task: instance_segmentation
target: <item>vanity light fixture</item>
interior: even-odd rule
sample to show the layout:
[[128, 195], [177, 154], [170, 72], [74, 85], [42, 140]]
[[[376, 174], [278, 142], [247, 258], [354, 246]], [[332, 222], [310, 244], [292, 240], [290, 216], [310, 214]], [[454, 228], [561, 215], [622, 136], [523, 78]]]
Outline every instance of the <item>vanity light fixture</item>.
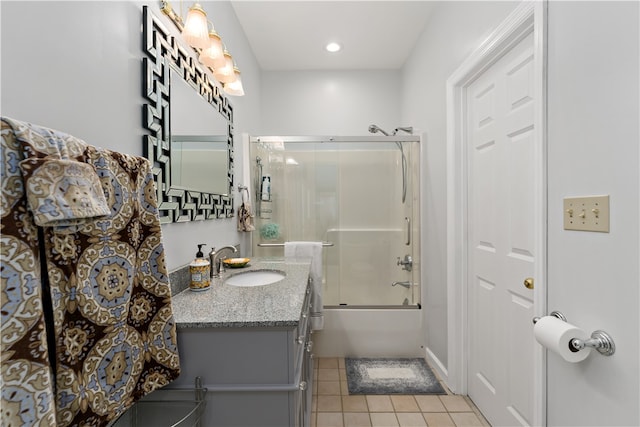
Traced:
[[209, 47], [210, 42], [207, 17], [206, 13], [199, 3], [196, 2], [191, 6], [187, 15], [183, 30], [182, 31], [182, 35], [187, 43], [194, 48], [204, 49]]
[[220, 37], [212, 26], [212, 28], [209, 32], [209, 45], [200, 52], [199, 61], [212, 69], [217, 69], [226, 65], [226, 60], [224, 56], [224, 48]]
[[[168, 0], [161, 0], [161, 11], [168, 16], [180, 31], [184, 39], [198, 54], [198, 60], [209, 69], [215, 79], [220, 83], [227, 94], [235, 96], [243, 96], [244, 92], [240, 78], [240, 73], [230, 54], [225, 48], [220, 36], [215, 30], [213, 24], [207, 18], [206, 12], [197, 1], [191, 6], [185, 20], [175, 12]], [[211, 29], [208, 28], [211, 23]]]
[[225, 48], [223, 53], [225, 60], [225, 66], [217, 68], [213, 70], [214, 77], [221, 83], [230, 83], [235, 80], [234, 63], [231, 55]]
[[223, 86], [224, 91], [229, 95], [238, 96], [244, 96], [244, 91], [240, 75], [240, 71], [234, 63], [234, 68], [235, 80], [229, 83], [225, 83]]
[[335, 53], [341, 50], [342, 46], [339, 43], [335, 42], [329, 42], [325, 47], [326, 50], [331, 53]]

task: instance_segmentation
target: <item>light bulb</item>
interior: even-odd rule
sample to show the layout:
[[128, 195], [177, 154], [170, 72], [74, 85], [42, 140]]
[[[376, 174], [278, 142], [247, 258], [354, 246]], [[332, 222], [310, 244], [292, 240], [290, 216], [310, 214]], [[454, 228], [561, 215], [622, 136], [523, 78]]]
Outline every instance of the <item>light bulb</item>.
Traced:
[[222, 42], [220, 36], [213, 30], [209, 31], [209, 40], [210, 42], [207, 48], [203, 49], [199, 57], [199, 61], [209, 67], [213, 69], [222, 67], [226, 64], [226, 60], [224, 54]]
[[225, 66], [214, 69], [214, 76], [219, 82], [224, 83], [229, 83], [235, 79], [235, 75], [233, 67], [233, 61], [232, 57], [226, 49], [224, 52], [225, 63], [226, 61]]
[[202, 8], [199, 3], [194, 3], [194, 5], [190, 8], [186, 18], [185, 25], [182, 32], [183, 37], [188, 44], [193, 47], [203, 49], [209, 46], [210, 43], [206, 13]]
[[337, 52], [341, 50], [341, 46], [339, 43], [335, 42], [329, 42], [325, 47], [325, 48], [328, 52], [333, 53]]
[[224, 91], [230, 95], [237, 96], [244, 96], [244, 91], [242, 83], [240, 76], [240, 72], [238, 68], [234, 66], [234, 73], [236, 77], [235, 81], [230, 83], [224, 84]]

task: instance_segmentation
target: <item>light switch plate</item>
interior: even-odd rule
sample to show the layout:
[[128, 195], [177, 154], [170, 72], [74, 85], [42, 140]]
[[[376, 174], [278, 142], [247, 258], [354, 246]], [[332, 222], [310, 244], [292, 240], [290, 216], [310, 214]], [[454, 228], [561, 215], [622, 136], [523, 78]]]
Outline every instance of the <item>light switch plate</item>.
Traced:
[[609, 195], [601, 196], [570, 197], [563, 200], [563, 207], [564, 229], [582, 231], [609, 232]]

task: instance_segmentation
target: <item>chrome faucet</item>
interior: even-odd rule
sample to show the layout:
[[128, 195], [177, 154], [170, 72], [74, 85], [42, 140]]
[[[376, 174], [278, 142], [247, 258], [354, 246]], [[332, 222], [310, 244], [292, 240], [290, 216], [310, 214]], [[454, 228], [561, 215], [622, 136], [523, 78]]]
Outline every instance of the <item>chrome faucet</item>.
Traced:
[[223, 247], [216, 251], [212, 250], [209, 255], [211, 262], [211, 277], [220, 277], [220, 273], [224, 271], [223, 263], [221, 262], [220, 257], [221, 253], [226, 250], [230, 250], [234, 253], [238, 252], [235, 246], [228, 245]]
[[396, 281], [392, 283], [392, 287], [393, 286], [399, 285], [404, 287], [408, 289], [411, 287], [412, 283], [409, 281]]

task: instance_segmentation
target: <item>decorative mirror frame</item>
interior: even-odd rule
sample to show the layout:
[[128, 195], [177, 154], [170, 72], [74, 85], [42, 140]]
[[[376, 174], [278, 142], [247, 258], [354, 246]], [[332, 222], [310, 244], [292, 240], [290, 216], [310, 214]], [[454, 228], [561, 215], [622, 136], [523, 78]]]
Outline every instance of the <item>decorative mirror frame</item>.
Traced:
[[[156, 185], [160, 223], [168, 223], [233, 217], [233, 173], [234, 169], [233, 140], [233, 109], [228, 100], [190, 52], [183, 48], [147, 6], [143, 6], [143, 49], [147, 56], [143, 61], [143, 95], [146, 102], [143, 107], [143, 127], [148, 132], [143, 139], [144, 155], [153, 163], [153, 174]], [[227, 120], [228, 126], [228, 193], [223, 195], [172, 188], [171, 181], [170, 76], [172, 68]]]

